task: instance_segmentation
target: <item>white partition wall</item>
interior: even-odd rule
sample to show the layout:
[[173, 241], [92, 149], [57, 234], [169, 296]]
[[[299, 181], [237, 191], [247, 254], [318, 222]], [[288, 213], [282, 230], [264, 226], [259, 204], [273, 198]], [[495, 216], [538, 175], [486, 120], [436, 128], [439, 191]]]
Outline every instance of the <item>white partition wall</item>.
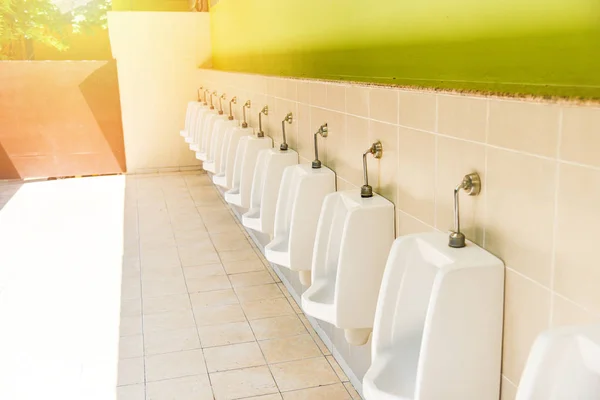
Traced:
[[176, 169], [201, 165], [194, 155], [176, 133], [183, 127], [187, 102], [195, 98], [197, 88], [190, 82], [195, 82], [198, 67], [209, 65], [211, 55], [209, 14], [190, 12], [108, 12], [109, 32], [113, 55], [117, 62], [127, 167], [128, 172], [140, 172], [164, 169]]

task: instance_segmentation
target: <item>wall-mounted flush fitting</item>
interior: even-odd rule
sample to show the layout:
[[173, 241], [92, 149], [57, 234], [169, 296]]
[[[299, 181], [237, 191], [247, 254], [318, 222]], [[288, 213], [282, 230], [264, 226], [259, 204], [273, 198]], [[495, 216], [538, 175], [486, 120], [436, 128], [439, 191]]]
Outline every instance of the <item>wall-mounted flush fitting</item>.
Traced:
[[247, 128], [248, 126], [248, 124], [246, 118], [246, 108], [251, 108], [251, 102], [252, 101], [248, 100], [244, 103], [243, 108], [243, 121], [241, 125], [242, 128]]
[[217, 96], [217, 92], [215, 91], [213, 91], [210, 95], [210, 110], [214, 110], [215, 108], [213, 102], [213, 96]]
[[202, 91], [204, 88], [201, 86], [200, 86], [197, 91], [197, 101], [200, 102], [202, 101], [202, 99], [201, 95]]
[[382, 157], [383, 148], [382, 147], [382, 143], [379, 141], [373, 143], [369, 149], [363, 154], [363, 168], [364, 184], [361, 188], [361, 198], [368, 198], [373, 197], [373, 192], [372, 188], [368, 183], [367, 155], [372, 154], [374, 158], [379, 159]]
[[472, 173], [465, 176], [462, 181], [454, 190], [454, 231], [450, 233], [448, 245], [453, 248], [462, 248], [466, 246], [466, 239], [464, 234], [460, 230], [459, 200], [459, 192], [462, 188], [469, 196], [475, 196], [479, 194], [481, 190], [481, 181], [480, 176], [476, 173]]
[[237, 104], [237, 98], [235, 95], [229, 102], [229, 113], [228, 120], [234, 120], [234, 117], [232, 111], [232, 104]]
[[208, 105], [207, 97], [207, 93], [210, 93], [210, 90], [209, 89], [205, 89], [203, 93], [203, 105], [206, 106]]
[[219, 115], [223, 115], [224, 113], [223, 109], [222, 100], [224, 100], [226, 99], [226, 95], [224, 92], [219, 98], [219, 109], [218, 113]]
[[280, 150], [283, 151], [287, 151], [288, 149], [288, 145], [286, 139], [285, 127], [285, 123], [291, 124], [293, 121], [293, 116], [291, 112], [289, 112], [282, 121], [282, 135], [283, 141], [281, 145], [280, 146]]
[[324, 122], [315, 133], [314, 136], [314, 145], [315, 159], [312, 163], [312, 168], [315, 169], [321, 168], [322, 164], [320, 160], [319, 161], [318, 150], [318, 135], [320, 135], [325, 138], [328, 136], [328, 124]]
[[268, 116], [268, 105], [265, 105], [259, 113], [258, 118], [259, 124], [259, 128], [257, 133], [257, 137], [261, 137], [260, 138], [264, 137], [264, 132], [262, 129], [262, 115]]

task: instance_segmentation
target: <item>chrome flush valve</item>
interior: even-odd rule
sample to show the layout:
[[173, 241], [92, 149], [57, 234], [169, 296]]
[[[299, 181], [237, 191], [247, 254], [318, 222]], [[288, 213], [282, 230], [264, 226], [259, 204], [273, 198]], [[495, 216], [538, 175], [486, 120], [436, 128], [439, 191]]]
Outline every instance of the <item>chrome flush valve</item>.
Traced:
[[369, 198], [373, 196], [373, 192], [372, 188], [368, 183], [367, 157], [368, 154], [372, 154], [374, 158], [379, 159], [382, 157], [382, 151], [383, 153], [382, 142], [378, 141], [373, 143], [369, 149], [363, 154], [363, 170], [364, 184], [361, 188], [361, 198]]
[[472, 173], [465, 176], [462, 181], [454, 190], [454, 231], [449, 234], [449, 246], [453, 248], [462, 248], [466, 246], [466, 239], [464, 234], [460, 230], [459, 200], [459, 192], [462, 188], [469, 196], [475, 196], [479, 194], [481, 190], [481, 181], [480, 176], [476, 173]]

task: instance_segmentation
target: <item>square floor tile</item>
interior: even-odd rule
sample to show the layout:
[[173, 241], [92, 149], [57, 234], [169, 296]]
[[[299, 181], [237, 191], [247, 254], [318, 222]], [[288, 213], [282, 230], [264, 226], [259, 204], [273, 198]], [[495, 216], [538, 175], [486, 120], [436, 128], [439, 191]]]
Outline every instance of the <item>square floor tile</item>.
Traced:
[[248, 272], [261, 271], [265, 270], [265, 267], [261, 261], [257, 258], [253, 260], [231, 261], [224, 261], [223, 265], [225, 269], [228, 274], [235, 274]]
[[273, 283], [272, 284], [256, 286], [242, 287], [236, 288], [235, 290], [240, 302], [245, 302], [261, 300], [265, 299], [278, 298], [283, 298], [284, 296], [277, 284]]
[[312, 338], [309, 334], [308, 334], [279, 339], [274, 339], [258, 342], [268, 363], [270, 364], [303, 359], [317, 357], [321, 355], [321, 351], [317, 346]]
[[143, 298], [156, 297], [179, 294], [183, 294], [187, 293], [186, 285], [182, 275], [178, 277], [168, 277], [158, 280], [143, 280], [142, 293]]
[[134, 316], [132, 317], [121, 317], [120, 322], [120, 336], [126, 336], [137, 335], [142, 334], [142, 316]]
[[144, 352], [143, 335], [134, 335], [132, 336], [123, 336], [119, 338], [119, 357], [120, 359], [140, 357], [144, 357]]
[[229, 279], [226, 275], [219, 275], [217, 276], [210, 276], [198, 278], [186, 278], [187, 285], [189, 293], [202, 292], [220, 290], [232, 288]]
[[144, 333], [150, 332], [188, 328], [195, 327], [196, 325], [194, 320], [194, 316], [191, 310], [179, 310], [177, 311], [172, 311], [163, 313], [146, 315], [144, 317]]
[[265, 360], [259, 347], [255, 341], [248, 343], [244, 343], [218, 347], [205, 348], [204, 351], [207, 367], [209, 372], [214, 372], [258, 366], [266, 364]]
[[222, 275], [227, 275], [224, 269], [220, 263], [215, 263], [213, 264], [207, 264], [198, 266], [184, 267], [183, 269], [186, 279], [192, 279], [201, 278], [209, 276]]
[[198, 330], [200, 336], [201, 344], [203, 348], [227, 345], [255, 341], [254, 335], [248, 323], [244, 321], [226, 324], [199, 327]]
[[344, 385], [350, 395], [353, 400], [362, 400], [362, 398], [358, 393], [354, 387], [350, 382], [345, 382]]
[[210, 383], [207, 375], [194, 376], [151, 382], [147, 383], [147, 393], [146, 400], [213, 400], [213, 395]]
[[283, 393], [283, 399], [286, 400], [353, 400], [342, 383], [332, 385], [324, 386]]
[[242, 307], [249, 320], [264, 318], [287, 315], [294, 315], [295, 313], [285, 297], [281, 297], [283, 298], [268, 299], [250, 302], [242, 303]]
[[144, 346], [146, 356], [155, 354], [159, 354], [200, 348], [200, 343], [197, 331], [195, 327], [191, 328], [178, 329], [166, 331], [149, 332], [144, 335]]
[[246, 238], [242, 233], [238, 231], [239, 233], [234, 232], [216, 233], [211, 233], [211, 239], [217, 251], [222, 252], [228, 251], [250, 249], [251, 245]]
[[206, 368], [202, 349], [193, 350], [148, 356], [145, 361], [146, 369], [146, 382], [183, 377], [186, 376], [206, 374]]
[[338, 383], [339, 381], [335, 373], [327, 361], [323, 356], [318, 358], [308, 359], [271, 365], [271, 370], [279, 388], [282, 392], [295, 390]]
[[248, 249], [228, 251], [222, 251], [218, 253], [223, 263], [228, 262], [259, 259], [259, 258], [253, 248]]
[[135, 358], [124, 359], [120, 360], [118, 366], [118, 384], [119, 386], [136, 384], [140, 383], [144, 383], [144, 357], [139, 357]]
[[332, 355], [329, 355], [325, 357], [329, 363], [338, 377], [342, 382], [348, 382], [349, 380], [347, 376], [337, 361]]
[[200, 244], [186, 245], [178, 247], [182, 265], [183, 267], [191, 266], [195, 266], [209, 263], [208, 260], [218, 260], [218, 255], [211, 242], [207, 241]]
[[137, 299], [123, 300], [121, 302], [121, 317], [134, 316], [140, 316], [142, 312], [141, 298], [135, 298]]
[[260, 396], [246, 397], [243, 398], [243, 400], [282, 400], [282, 395], [278, 393], [277, 394], [273, 394]]
[[251, 286], [263, 285], [273, 283], [275, 282], [269, 273], [265, 271], [261, 271], [259, 272], [253, 272], [230, 275], [231, 284], [235, 288]]
[[202, 307], [194, 308], [194, 312], [196, 321], [198, 327], [203, 326], [214, 325], [235, 322], [241, 322], [247, 320], [242, 309], [239, 304], [231, 304], [231, 305], [208, 307]]
[[235, 304], [239, 303], [238, 299], [235, 293], [232, 289], [224, 289], [226, 290], [221, 290], [205, 292], [192, 293], [189, 295], [191, 300], [192, 305], [194, 308], [226, 305]]
[[278, 389], [268, 368], [266, 367], [258, 367], [214, 373], [209, 374], [214, 390], [216, 400], [227, 400], [267, 394], [277, 393]]
[[121, 386], [117, 388], [117, 400], [145, 400], [145, 384], [134, 384], [136, 385]]
[[261, 319], [249, 321], [258, 340], [273, 339], [299, 335], [308, 333], [306, 329], [300, 320], [296, 315], [288, 315], [290, 316], [285, 316]]
[[174, 295], [146, 298], [144, 299], [143, 310], [144, 315], [191, 309], [190, 299], [188, 294], [178, 294]]

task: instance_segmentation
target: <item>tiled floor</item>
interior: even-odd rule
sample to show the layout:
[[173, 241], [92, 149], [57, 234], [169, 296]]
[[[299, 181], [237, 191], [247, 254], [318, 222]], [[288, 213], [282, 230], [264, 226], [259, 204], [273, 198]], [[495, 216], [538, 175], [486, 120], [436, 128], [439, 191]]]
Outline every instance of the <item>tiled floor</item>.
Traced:
[[126, 205], [125, 253], [124, 257], [118, 400], [252, 399], [271, 400], [326, 399], [330, 400], [359, 398], [339, 366], [309, 324], [294, 301], [240, 226], [206, 175], [196, 173], [129, 177]]

